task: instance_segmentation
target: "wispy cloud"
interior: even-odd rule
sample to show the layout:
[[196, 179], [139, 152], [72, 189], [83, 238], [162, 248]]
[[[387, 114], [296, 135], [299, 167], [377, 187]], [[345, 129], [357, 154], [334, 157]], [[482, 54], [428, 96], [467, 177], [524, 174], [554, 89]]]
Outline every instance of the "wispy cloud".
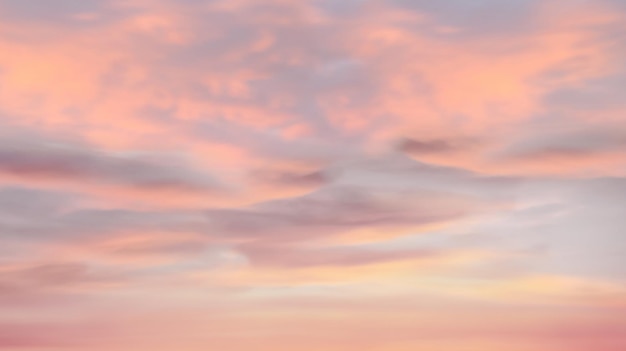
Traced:
[[527, 351], [582, 350], [616, 351], [624, 349], [623, 295], [626, 284], [624, 228], [626, 160], [625, 99], [626, 9], [619, 0], [578, 1], [550, 0], [465, 1], [293, 0], [99, 0], [90, 1], [0, 0], [0, 350], [190, 350], [364, 350], [368, 351], [514, 349]]

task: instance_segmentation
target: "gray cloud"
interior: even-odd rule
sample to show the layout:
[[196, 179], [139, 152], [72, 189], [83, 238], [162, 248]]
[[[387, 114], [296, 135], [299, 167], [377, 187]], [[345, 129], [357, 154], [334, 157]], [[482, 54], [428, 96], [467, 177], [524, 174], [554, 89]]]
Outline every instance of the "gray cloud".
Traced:
[[408, 138], [402, 140], [398, 146], [399, 149], [409, 154], [421, 155], [422, 154], [432, 154], [445, 153], [458, 150], [458, 147], [454, 145], [448, 141], [444, 140], [419, 140]]
[[509, 36], [532, 28], [532, 14], [533, 8], [537, 4], [536, 0], [451, 0], [440, 2], [425, 0], [394, 0], [393, 2], [400, 7], [432, 15], [440, 24], [461, 28], [463, 35], [468, 33], [483, 36], [507, 34]]
[[[626, 85], [626, 66], [619, 71], [610, 75], [586, 81], [585, 83], [575, 87], [567, 87], [550, 93], [543, 99], [548, 105], [558, 108], [574, 108], [578, 110], [599, 111], [609, 109], [617, 109], [626, 107], [625, 95]], [[622, 35], [626, 38], [626, 30]], [[608, 37], [603, 40], [610, 40]]]
[[300, 173], [284, 171], [266, 170], [259, 170], [249, 174], [253, 181], [260, 183], [283, 187], [317, 187], [322, 186], [330, 182], [331, 176], [322, 171], [318, 171], [305, 173]]
[[535, 133], [531, 136], [513, 142], [504, 149], [494, 155], [494, 160], [525, 161], [540, 160], [550, 158], [582, 158], [608, 152], [626, 152], [626, 130], [621, 126], [610, 127], [606, 125], [599, 127], [592, 125], [585, 128], [578, 126], [574, 129], [567, 127], [550, 129], [544, 132]]
[[38, 190], [21, 187], [5, 187], [0, 189], [0, 218], [13, 217], [31, 220], [36, 217], [44, 218], [60, 214], [63, 210], [71, 208], [71, 206], [77, 203], [79, 196], [73, 194], [61, 192]]
[[357, 159], [352, 162], [347, 162], [334, 166], [329, 171], [336, 175], [334, 183], [341, 185], [349, 185], [375, 188], [380, 187], [399, 191], [424, 191], [436, 194], [444, 198], [449, 194], [470, 200], [491, 202], [510, 201], [516, 189], [528, 179], [520, 177], [502, 176], [494, 176], [477, 173], [461, 168], [441, 166], [417, 161], [403, 154], [392, 153], [387, 155]]
[[152, 191], [165, 190], [171, 190], [193, 192], [203, 192], [214, 191], [219, 188], [217, 183], [210, 175], [190, 169], [187, 165], [166, 155], [152, 154], [134, 155], [130, 153], [117, 154], [62, 144], [37, 142], [25, 142], [14, 139], [0, 144], [0, 173], [17, 176], [26, 179], [60, 180], [65, 181], [99, 183]]
[[355, 266], [379, 263], [393, 261], [399, 261], [413, 259], [425, 259], [438, 256], [444, 253], [435, 250], [423, 249], [381, 250], [377, 250], [369, 248], [349, 247], [301, 248], [296, 246], [280, 245], [271, 246], [253, 245], [241, 245], [236, 248], [246, 256], [253, 265], [266, 266], [272, 266], [286, 268], [297, 268], [319, 266]]
[[416, 191], [337, 186], [327, 186], [317, 191], [300, 197], [264, 202], [244, 209], [222, 210], [207, 210], [206, 214], [214, 233], [220, 233], [234, 239], [264, 242], [296, 242], [318, 237], [327, 237], [340, 233], [361, 228], [379, 229], [405, 227], [418, 227], [434, 223], [438, 223], [465, 217], [474, 210], [471, 205], [451, 203], [447, 206], [434, 207], [430, 205], [434, 199], [441, 200], [438, 194], [434, 193]]
[[13, 19], [32, 20], [70, 20], [69, 16], [84, 13], [102, 12], [105, 8], [105, 2], [100, 0], [58, 0], [53, 3], [43, 0], [0, 0], [0, 8], [4, 9], [6, 16]]
[[[342, 164], [322, 171], [333, 175], [333, 182], [321, 184], [319, 189], [309, 194], [285, 199], [263, 202], [242, 208], [222, 208], [145, 211], [126, 209], [90, 209], [84, 206], [75, 209], [75, 198], [66, 198], [60, 194], [21, 189], [10, 189], [0, 193], [0, 205], [6, 204], [7, 209], [0, 218], [0, 227], [3, 238], [44, 244], [51, 241], [60, 245], [73, 242], [77, 239], [105, 237], [113, 233], [133, 231], [142, 232], [156, 231], [175, 234], [189, 232], [206, 235], [207, 241], [203, 243], [186, 241], [146, 243], [121, 247], [109, 253], [126, 256], [142, 256], [154, 254], [195, 254], [215, 246], [257, 245], [267, 251], [280, 249], [281, 245], [303, 243], [311, 239], [327, 237], [364, 228], [383, 231], [401, 228], [419, 228], [427, 225], [458, 220], [487, 211], [491, 205], [511, 200], [511, 194], [519, 184], [519, 179], [486, 177], [461, 169], [440, 167], [417, 162], [401, 154], [393, 154], [377, 159], [368, 158]], [[321, 252], [303, 252], [302, 265], [323, 264], [314, 257], [327, 257], [328, 263], [349, 265], [364, 264], [370, 261], [381, 261], [419, 256], [426, 253], [421, 251], [399, 252], [392, 254], [354, 250], [331, 250]], [[298, 184], [321, 181], [319, 173], [311, 173], [289, 179], [280, 179], [281, 184], [288, 180]], [[42, 198], [41, 204], [33, 207], [28, 205], [30, 199]]]

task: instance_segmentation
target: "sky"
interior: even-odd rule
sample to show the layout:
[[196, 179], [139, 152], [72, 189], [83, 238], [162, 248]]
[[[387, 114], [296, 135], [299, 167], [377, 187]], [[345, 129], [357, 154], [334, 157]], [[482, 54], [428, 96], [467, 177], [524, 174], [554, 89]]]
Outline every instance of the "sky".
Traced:
[[416, 351], [621, 351], [626, 349], [626, 1], [613, 0], [0, 0], [0, 350], [15, 351]]

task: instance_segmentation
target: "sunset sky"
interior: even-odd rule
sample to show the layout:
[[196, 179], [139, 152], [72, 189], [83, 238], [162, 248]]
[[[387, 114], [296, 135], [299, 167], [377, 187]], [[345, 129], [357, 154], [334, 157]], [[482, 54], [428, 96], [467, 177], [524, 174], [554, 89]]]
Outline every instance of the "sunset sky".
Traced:
[[626, 0], [0, 0], [0, 351], [626, 351]]

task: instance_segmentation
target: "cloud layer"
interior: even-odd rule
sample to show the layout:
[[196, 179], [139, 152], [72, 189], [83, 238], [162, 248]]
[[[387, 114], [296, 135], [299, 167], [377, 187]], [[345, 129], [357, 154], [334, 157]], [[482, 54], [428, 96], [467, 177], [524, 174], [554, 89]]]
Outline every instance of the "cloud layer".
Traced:
[[625, 255], [626, 167], [626, 9], [620, 1], [512, 0], [502, 1], [260, 0], [114, 0], [90, 1], [0, 0], [0, 350], [272, 350], [355, 350], [378, 351], [432, 350], [615, 351], [626, 348], [626, 272]]

